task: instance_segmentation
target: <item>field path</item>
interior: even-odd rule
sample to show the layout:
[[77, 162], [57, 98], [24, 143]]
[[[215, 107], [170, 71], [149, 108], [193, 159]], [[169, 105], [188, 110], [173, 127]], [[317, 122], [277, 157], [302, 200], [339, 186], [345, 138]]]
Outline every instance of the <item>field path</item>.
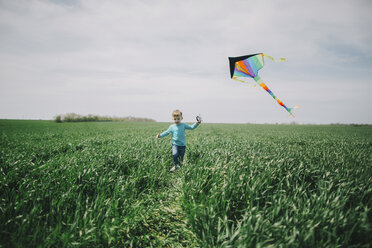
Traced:
[[167, 199], [164, 201], [159, 201], [159, 207], [153, 209], [152, 216], [157, 226], [154, 233], [161, 242], [164, 247], [199, 247], [196, 236], [193, 233], [188, 227], [186, 217], [181, 206], [182, 186], [182, 170], [169, 174], [170, 186], [159, 194], [163, 195], [162, 199]]

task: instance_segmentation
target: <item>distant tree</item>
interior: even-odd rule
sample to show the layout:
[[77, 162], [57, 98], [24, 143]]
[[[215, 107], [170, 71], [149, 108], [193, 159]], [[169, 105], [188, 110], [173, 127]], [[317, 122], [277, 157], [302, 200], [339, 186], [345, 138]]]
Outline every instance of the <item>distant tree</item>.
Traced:
[[149, 118], [133, 117], [132, 116], [126, 117], [119, 117], [101, 116], [89, 114], [90, 115], [85, 116], [74, 113], [68, 113], [64, 115], [60, 115], [56, 116], [55, 121], [59, 123], [62, 122], [115, 122], [155, 122], [155, 120]]
[[57, 115], [55, 118], [55, 120], [57, 123], [61, 123], [62, 122], [62, 118], [61, 115]]

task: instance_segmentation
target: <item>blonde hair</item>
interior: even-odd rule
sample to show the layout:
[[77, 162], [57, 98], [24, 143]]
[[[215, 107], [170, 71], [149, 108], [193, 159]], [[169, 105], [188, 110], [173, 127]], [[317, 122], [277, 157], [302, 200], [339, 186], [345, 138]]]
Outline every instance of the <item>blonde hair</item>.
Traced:
[[181, 111], [177, 109], [178, 110], [174, 110], [172, 113], [172, 117], [177, 116], [175, 115], [180, 116], [182, 117], [182, 112]]

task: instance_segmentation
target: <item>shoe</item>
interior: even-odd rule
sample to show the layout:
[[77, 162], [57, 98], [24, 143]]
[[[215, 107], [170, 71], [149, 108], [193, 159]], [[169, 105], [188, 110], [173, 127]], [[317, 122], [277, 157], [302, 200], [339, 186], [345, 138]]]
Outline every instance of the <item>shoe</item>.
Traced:
[[171, 172], [173, 172], [177, 170], [178, 168], [175, 166], [171, 168], [170, 171]]

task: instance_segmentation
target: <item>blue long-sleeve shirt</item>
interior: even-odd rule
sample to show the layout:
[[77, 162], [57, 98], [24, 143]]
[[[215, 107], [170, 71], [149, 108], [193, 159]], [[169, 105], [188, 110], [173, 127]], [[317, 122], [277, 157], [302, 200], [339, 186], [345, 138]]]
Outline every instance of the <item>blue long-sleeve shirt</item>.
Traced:
[[170, 134], [171, 132], [172, 136], [172, 144], [180, 146], [186, 146], [186, 140], [185, 129], [192, 130], [199, 126], [199, 124], [197, 123], [195, 123], [191, 126], [184, 123], [179, 123], [181, 124], [173, 124], [169, 126], [168, 130], [167, 130], [160, 134], [160, 136], [161, 138], [166, 136]]

